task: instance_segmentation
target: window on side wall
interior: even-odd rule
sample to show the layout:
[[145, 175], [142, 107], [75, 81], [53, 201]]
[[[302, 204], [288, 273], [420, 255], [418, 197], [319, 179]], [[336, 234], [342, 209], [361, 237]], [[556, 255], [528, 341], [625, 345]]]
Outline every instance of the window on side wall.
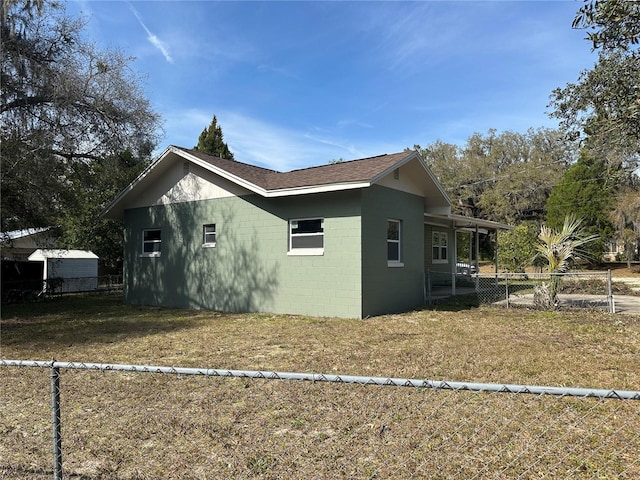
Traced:
[[393, 220], [391, 219], [387, 221], [387, 258], [388, 266], [404, 266], [401, 262], [402, 256], [401, 237], [402, 233], [401, 229], [402, 225], [400, 220]]
[[432, 234], [432, 259], [434, 263], [446, 263], [448, 260], [448, 236], [447, 232], [434, 231]]
[[203, 227], [203, 240], [202, 247], [206, 248], [216, 247], [216, 224], [204, 224]]
[[324, 218], [309, 218], [307, 219], [293, 219], [289, 221], [289, 246], [288, 255], [322, 255], [324, 252], [324, 232], [323, 228]]
[[161, 229], [143, 229], [142, 254], [144, 256], [160, 256], [161, 250]]

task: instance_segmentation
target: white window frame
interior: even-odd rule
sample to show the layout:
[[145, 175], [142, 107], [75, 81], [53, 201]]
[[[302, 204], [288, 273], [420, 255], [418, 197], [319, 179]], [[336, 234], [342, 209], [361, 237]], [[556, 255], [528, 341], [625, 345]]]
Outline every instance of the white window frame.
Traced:
[[[149, 228], [142, 230], [142, 252], [140, 256], [145, 257], [158, 257], [161, 255], [162, 241], [162, 229], [158, 228]], [[155, 239], [149, 240], [145, 239], [147, 232], [155, 232], [159, 232], [159, 239]], [[154, 250], [150, 251], [146, 251], [146, 245], [154, 245], [159, 244], [159, 249], [155, 251], [155, 245]]]
[[[288, 248], [287, 255], [294, 256], [303, 256], [305, 255], [314, 256], [324, 255], [324, 217], [309, 217], [307, 218], [300, 218], [290, 219], [288, 223]], [[317, 233], [293, 233], [294, 223], [304, 221], [319, 221], [321, 222], [321, 232]], [[322, 236], [322, 247], [300, 248], [301, 247], [293, 248], [293, 239], [297, 237], [308, 237], [311, 236]]]
[[[217, 231], [216, 224], [213, 223], [209, 224], [203, 224], [203, 239], [202, 248], [212, 248], [216, 247], [217, 243]], [[213, 236], [213, 241], [207, 241], [207, 237], [211, 237], [209, 236]], [[212, 227], [213, 231], [207, 231], [207, 229], [211, 229]], [[211, 240], [211, 238], [208, 239]]]
[[[449, 237], [448, 232], [433, 230], [432, 233], [432, 249], [431, 247], [432, 263], [439, 263], [444, 264], [449, 263]], [[438, 254], [437, 257], [434, 254], [434, 249], [437, 249]], [[443, 260], [443, 252], [445, 252], [445, 257]], [[440, 241], [444, 238], [444, 244]]]
[[[387, 263], [388, 267], [402, 267], [405, 265], [402, 261], [402, 221], [398, 219], [387, 219]], [[398, 248], [398, 259], [389, 259], [389, 243], [397, 244]], [[393, 239], [389, 238], [389, 227], [391, 223], [397, 224], [398, 239]]]

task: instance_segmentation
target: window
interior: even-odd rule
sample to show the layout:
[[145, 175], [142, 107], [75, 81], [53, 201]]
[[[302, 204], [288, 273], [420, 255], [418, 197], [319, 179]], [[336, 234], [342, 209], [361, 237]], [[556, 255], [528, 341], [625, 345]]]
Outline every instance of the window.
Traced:
[[203, 226], [203, 247], [216, 247], [216, 224], [207, 224]]
[[387, 258], [388, 264], [400, 265], [401, 257], [401, 222], [398, 220], [388, 220], [387, 233]]
[[311, 219], [304, 219], [290, 220], [289, 225], [289, 253], [296, 255], [322, 255], [324, 251], [324, 235], [323, 226], [324, 220], [321, 218], [315, 218]]
[[145, 256], [159, 256], [161, 251], [161, 229], [148, 229], [143, 231], [142, 254]]
[[446, 263], [448, 259], [447, 251], [448, 249], [448, 234], [445, 232], [434, 231], [432, 234], [432, 258], [434, 262]]

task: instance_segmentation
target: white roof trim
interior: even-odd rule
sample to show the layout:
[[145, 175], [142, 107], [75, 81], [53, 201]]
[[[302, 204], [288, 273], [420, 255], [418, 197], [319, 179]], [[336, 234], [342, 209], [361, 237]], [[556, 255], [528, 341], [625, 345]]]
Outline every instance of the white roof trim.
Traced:
[[316, 185], [297, 187], [275, 190], [266, 191], [265, 196], [270, 198], [273, 197], [278, 197], [316, 193], [320, 193], [353, 189], [364, 188], [371, 186], [371, 183], [367, 182], [352, 182], [348, 183], [335, 183], [320, 185]]
[[200, 159], [197, 157], [175, 147], [172, 146], [168, 148], [173, 152], [177, 154], [197, 165], [230, 181], [238, 185], [263, 196], [267, 196], [268, 191], [263, 188], [232, 174], [225, 170]]
[[245, 180], [224, 170], [177, 148], [174, 152], [181, 155], [186, 159], [232, 182], [264, 197], [268, 198], [328, 192], [345, 190], [369, 187], [373, 182], [348, 182], [292, 187], [272, 190], [268, 190]]
[[384, 177], [392, 173], [396, 169], [401, 167], [412, 160], [417, 159], [429, 177], [436, 186], [441, 194], [449, 205], [451, 204], [451, 199], [443, 188], [439, 181], [418, 152], [414, 150], [408, 153], [407, 157], [400, 161], [372, 179], [371, 183], [374, 184]]
[[399, 168], [410, 161], [418, 154], [414, 151], [410, 152], [407, 152], [407, 156], [403, 159], [393, 165], [374, 177], [370, 183], [376, 183], [384, 177], [392, 173], [395, 169]]
[[204, 169], [222, 177], [241, 187], [267, 198], [274, 197], [278, 197], [354, 189], [366, 187], [372, 185], [368, 182], [336, 183], [321, 185], [314, 185], [273, 190], [267, 190], [199, 158], [181, 149], [174, 146], [169, 146], [158, 158], [155, 162], [152, 163], [113, 200], [104, 210], [100, 216], [103, 217], [111, 210], [149, 174], [154, 169], [163, 162], [169, 153], [173, 153], [199, 166]]
[[443, 215], [426, 213], [424, 215], [425, 219], [433, 219], [451, 222], [455, 228], [471, 228], [480, 227], [498, 230], [513, 230], [515, 227], [505, 224], [497, 222], [454, 214]]
[[145, 168], [128, 186], [124, 188], [116, 198], [100, 213], [99, 218], [102, 218], [118, 204], [128, 193], [132, 191], [135, 187], [151, 170], [155, 169], [157, 165], [161, 162], [172, 149], [174, 147], [170, 146], [161, 153], [158, 158]]

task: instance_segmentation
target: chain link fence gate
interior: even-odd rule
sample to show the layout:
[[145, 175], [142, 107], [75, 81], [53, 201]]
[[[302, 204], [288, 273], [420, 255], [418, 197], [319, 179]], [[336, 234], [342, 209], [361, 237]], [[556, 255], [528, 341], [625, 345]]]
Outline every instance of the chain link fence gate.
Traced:
[[336, 375], [160, 367], [153, 366], [0, 360], [3, 395], [0, 404], [0, 478], [55, 478], [109, 479], [196, 478], [434, 478], [439, 479], [640, 478], [640, 392], [472, 383]]

